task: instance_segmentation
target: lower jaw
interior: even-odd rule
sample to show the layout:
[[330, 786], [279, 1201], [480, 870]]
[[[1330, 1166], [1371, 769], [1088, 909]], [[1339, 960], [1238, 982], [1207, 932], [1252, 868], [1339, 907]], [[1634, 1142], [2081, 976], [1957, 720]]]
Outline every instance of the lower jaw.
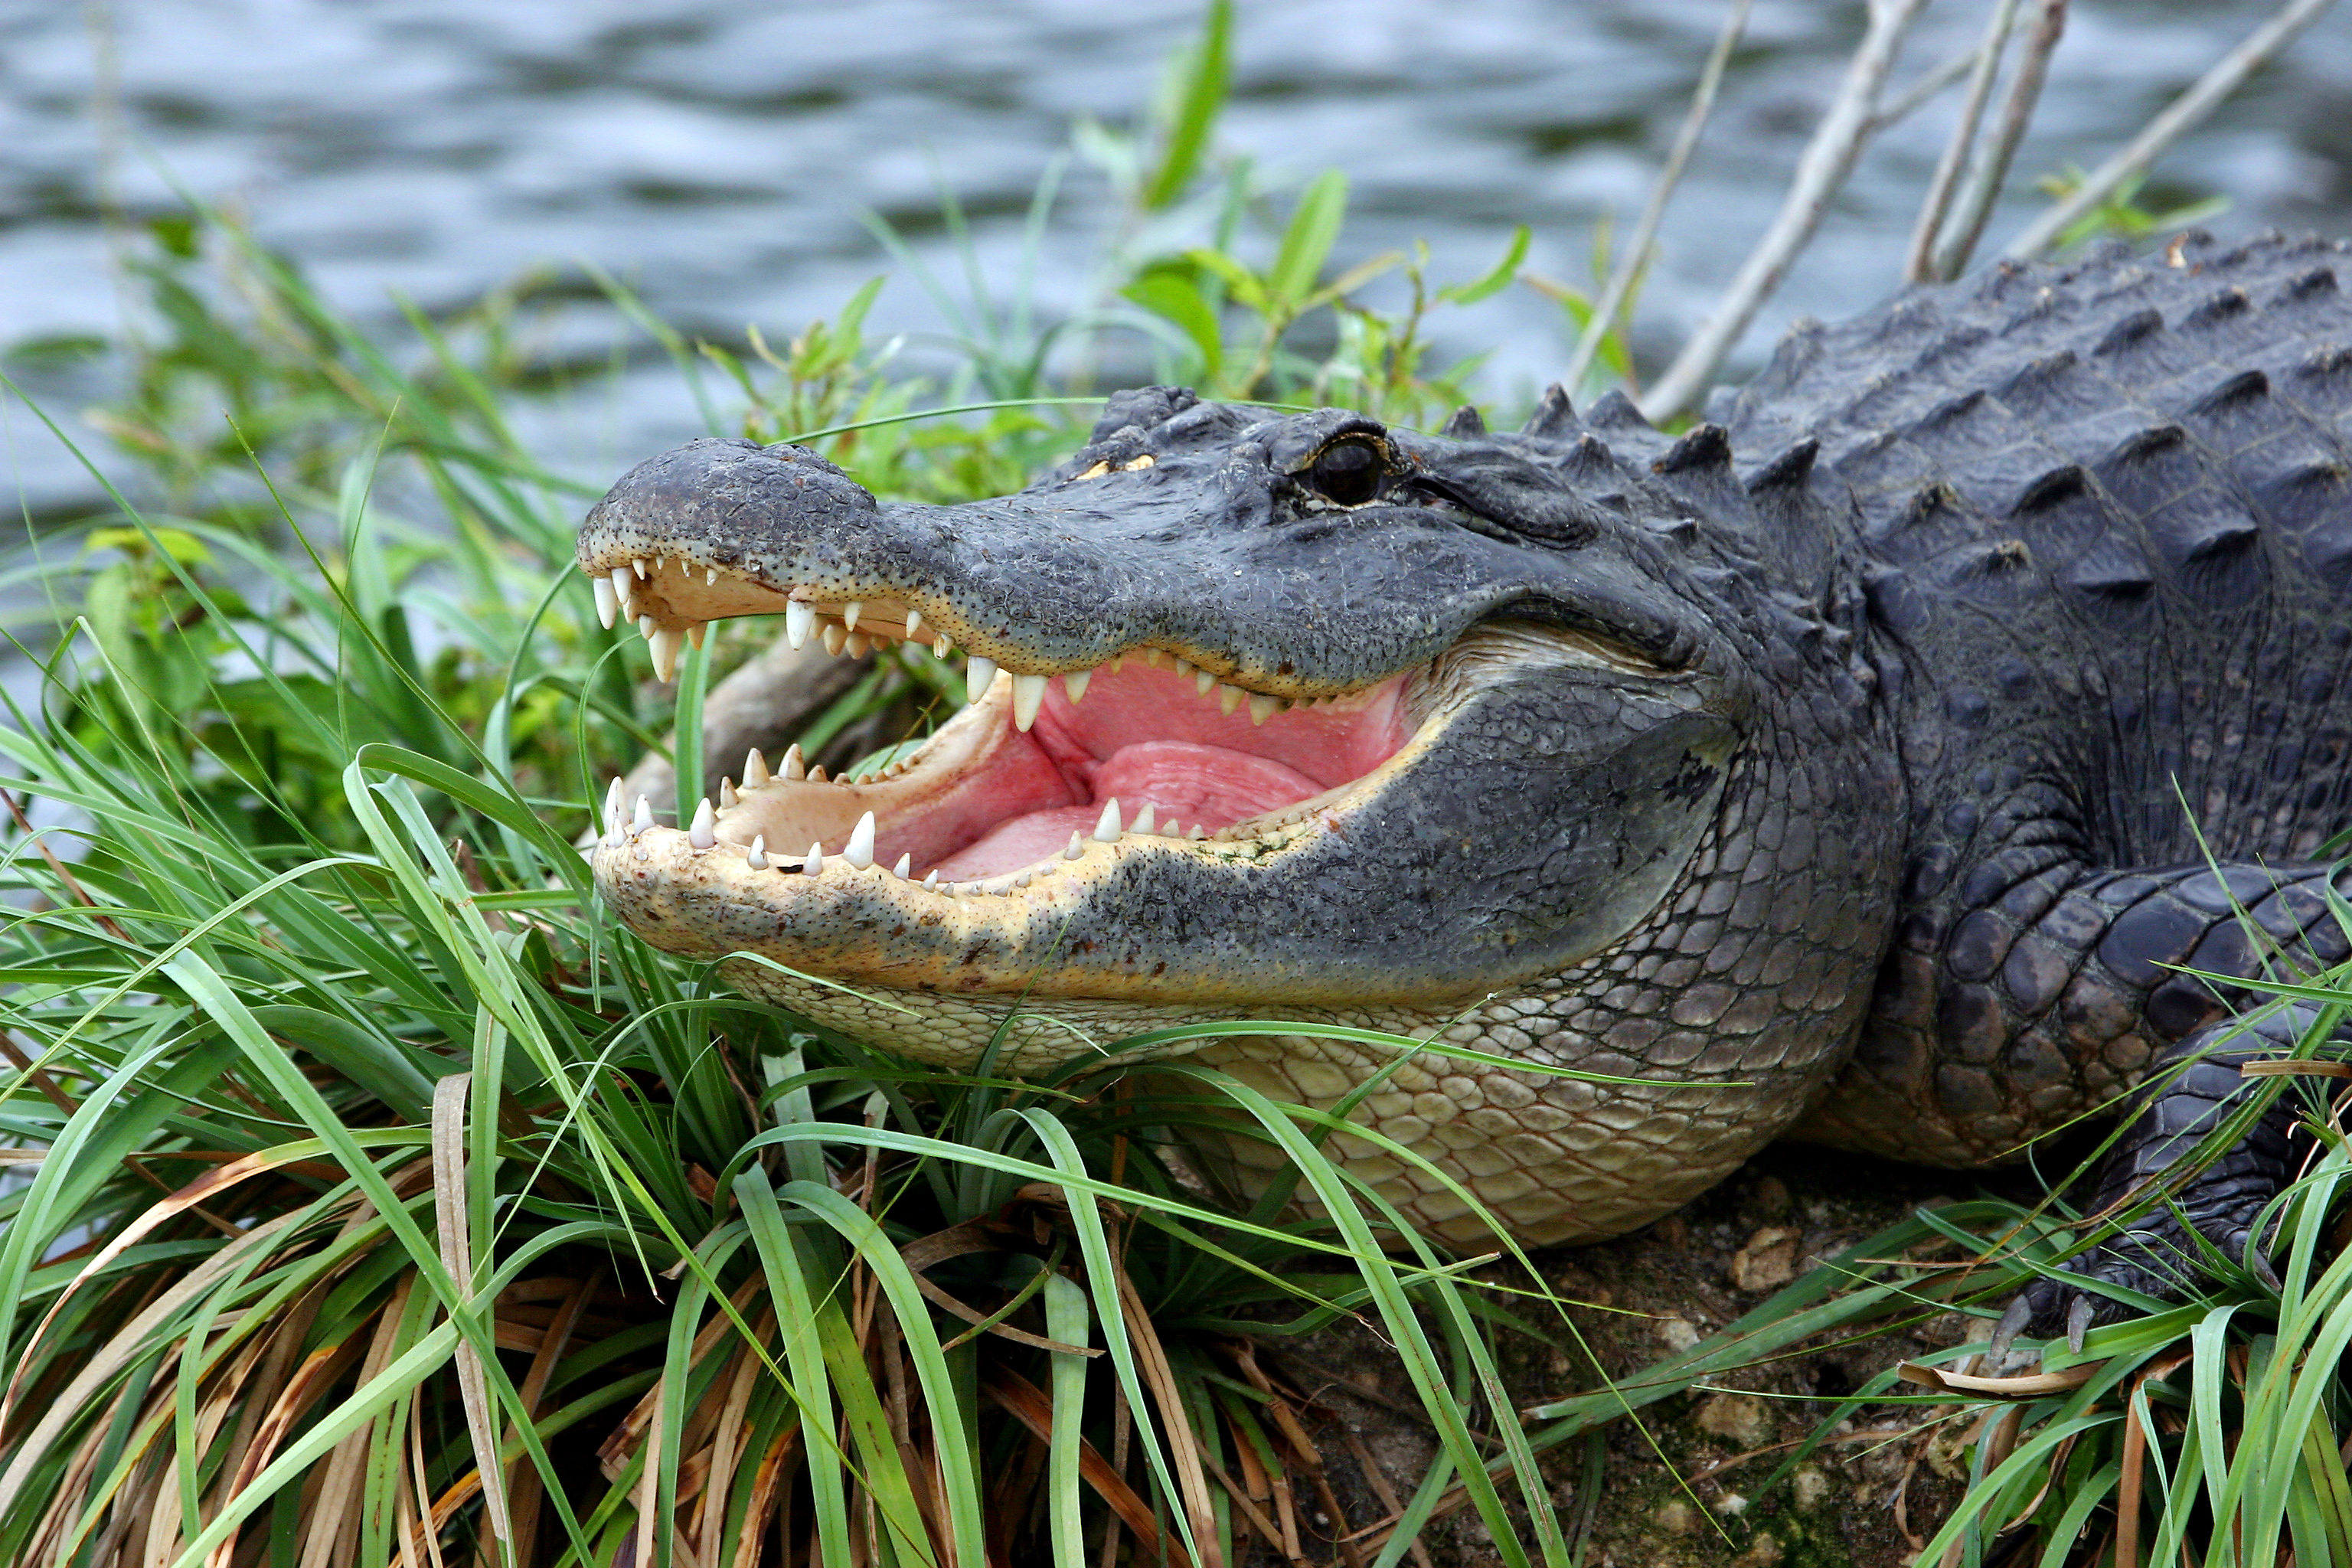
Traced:
[[[927, 879], [883, 860], [887, 839], [861, 862], [827, 847], [814, 876], [794, 857], [755, 869], [751, 850], [716, 837], [700, 847], [689, 834], [661, 826], [607, 833], [591, 854], [599, 891], [625, 924], [654, 946], [693, 959], [725, 961], [725, 976], [740, 989], [929, 1062], [968, 1069], [1014, 1012], [1020, 1071], [1042, 1070], [1145, 1029], [1244, 1016], [1315, 1018], [1368, 997], [1361, 974], [1333, 975], [1327, 985], [1262, 964], [1235, 964], [1184, 937], [1180, 916], [1146, 922], [1167, 945], [1159, 951], [1122, 910], [1171, 911], [1234, 899], [1280, 903], [1316, 881], [1315, 862], [1329, 834], [1348, 835], [1354, 814], [1425, 764], [1447, 725], [1436, 720], [1373, 773], [1321, 796], [1198, 840], [1126, 833], [1107, 843], [1088, 833], [1034, 868], [971, 884]], [[834, 820], [842, 829], [880, 785], [802, 784], [803, 792], [844, 797]]]

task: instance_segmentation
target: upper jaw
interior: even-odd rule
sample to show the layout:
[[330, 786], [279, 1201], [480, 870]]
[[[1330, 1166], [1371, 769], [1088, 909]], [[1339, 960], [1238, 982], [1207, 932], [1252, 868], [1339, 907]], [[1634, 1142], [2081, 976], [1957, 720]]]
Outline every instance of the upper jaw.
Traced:
[[1262, 460], [1175, 452], [1145, 468], [1048, 480], [1013, 496], [947, 507], [882, 504], [824, 458], [803, 449], [704, 438], [634, 468], [592, 510], [577, 543], [583, 569], [619, 587], [611, 608], [639, 622], [663, 664], [702, 623], [727, 616], [778, 613], [793, 601], [889, 635], [937, 639], [1027, 677], [1089, 670], [1129, 650], [1157, 647], [1245, 692], [1297, 700], [1351, 692], [1435, 658], [1475, 625], [1507, 610], [1605, 635], [1667, 668], [1686, 660], [1693, 641], [1641, 570], [1606, 552], [1541, 548], [1461, 527], [1450, 504], [1294, 514], [1275, 504], [1280, 476]]

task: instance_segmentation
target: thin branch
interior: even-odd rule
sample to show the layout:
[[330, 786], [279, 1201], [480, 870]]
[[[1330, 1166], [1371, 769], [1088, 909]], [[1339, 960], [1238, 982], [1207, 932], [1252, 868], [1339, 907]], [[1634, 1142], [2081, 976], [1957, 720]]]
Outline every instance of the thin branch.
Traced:
[[2048, 63], [2064, 31], [2068, 0], [2043, 0], [2034, 30], [2024, 49], [2003, 110], [2001, 122], [1983, 157], [1971, 173], [1969, 184], [1934, 253], [1933, 268], [1937, 279], [1948, 281], [1958, 277], [1972, 254], [2011, 167], [2017, 149], [2031, 124], [2047, 76]]
[[1644, 401], [1642, 411], [1654, 421], [1678, 414], [1702, 394], [1816, 230], [1873, 132], [1874, 108], [1899, 45], [1927, 0], [1872, 0], [1866, 31], [1852, 59], [1839, 92], [1801, 156], [1781, 210], [1727, 289], [1716, 313], [1698, 330]]
[[1915, 283], [1934, 281], [1933, 258], [1935, 247], [1974, 141], [2013, 26], [2018, 0], [1997, 0], [1985, 37], [1976, 52], [1975, 65], [1962, 110], [1938, 161], [1915, 226], [1905, 266], [1906, 281]]
[[1874, 114], [1870, 126], [1874, 134], [1904, 121], [1971, 70], [1979, 58], [1980, 49], [1973, 47], [1951, 56], [1935, 66]]
[[2200, 121], [2330, 7], [2334, 0], [2291, 0], [2157, 116], [2127, 146], [2086, 177], [2079, 188], [2036, 220], [2005, 249], [2005, 258], [2028, 260], [2049, 247], [2057, 237], [2105, 201], [2126, 182], [2145, 173], [2158, 156]]
[[1709, 117], [1730, 58], [1745, 28], [1753, 0], [1736, 0], [1704, 66], [1690, 105], [1632, 237], [1621, 249], [1602, 295], [1586, 322], [1560, 384], [1572, 392], [1580, 385], [1610, 332], [1615, 330], [1651, 248], [1668, 201], [1681, 178]]

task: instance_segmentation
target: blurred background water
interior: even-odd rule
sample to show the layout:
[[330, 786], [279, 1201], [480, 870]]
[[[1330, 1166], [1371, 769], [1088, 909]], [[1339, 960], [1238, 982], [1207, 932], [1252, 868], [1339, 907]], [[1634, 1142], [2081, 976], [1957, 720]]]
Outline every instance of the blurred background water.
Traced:
[[[687, 331], [737, 341], [749, 322], [781, 339], [892, 264], [861, 215], [887, 217], [943, 273], [958, 267], [938, 200], [950, 190], [971, 216], [984, 272], [1009, 287], [1029, 198], [1080, 117], [1133, 122], [1201, 16], [1197, 0], [0, 0], [0, 345], [113, 337], [122, 327], [107, 218], [169, 211], [173, 184], [240, 211], [346, 310], [387, 320], [395, 290], [433, 310], [457, 304], [538, 263], [593, 258]], [[1520, 221], [1534, 226], [1533, 270], [1586, 284], [1596, 223], [1637, 213], [1725, 9], [1717, 0], [1242, 0], [1223, 150], [1255, 159], [1276, 192], [1331, 165], [1352, 181], [1351, 220], [1335, 265], [1422, 238], [1441, 279], [1483, 272]], [[1765, 223], [1861, 29], [1862, 5], [1762, 0], [1700, 153], [1666, 221], [1635, 344], [1653, 370], [1700, 316]], [[2226, 195], [2225, 234], [2276, 226], [2352, 235], [2352, 12], [2337, 9], [2159, 167], [2149, 205]], [[2080, 0], [1986, 255], [2047, 202], [2032, 181], [2070, 163], [2092, 165], [2273, 8], [2272, 0]], [[1849, 314], [1892, 292], [1916, 205], [1957, 104], [1948, 92], [1873, 148], [1803, 263], [1751, 331], [1733, 372], [1753, 368], [1790, 316]], [[626, 373], [598, 396], [549, 411], [541, 435], [551, 462], [601, 476], [701, 427], [677, 377], [638, 342]], [[1493, 351], [1484, 380], [1500, 398], [1524, 398], [1567, 358], [1568, 334], [1556, 305], [1517, 288], [1453, 319], [1446, 348]], [[1048, 310], [1080, 302], [1112, 205], [1108, 182], [1080, 162], [1064, 182], [1033, 288]], [[95, 487], [19, 406], [5, 408], [0, 448], [11, 504], [52, 516], [97, 501]], [[1940, 0], [1906, 45], [1895, 89], [1975, 40], [1982, 6]], [[629, 336], [583, 286], [543, 347], [562, 358], [601, 355]], [[32, 384], [63, 414], [104, 386], [104, 357], [48, 359]], [[872, 322], [920, 342], [943, 323], [912, 279], [895, 277]]]

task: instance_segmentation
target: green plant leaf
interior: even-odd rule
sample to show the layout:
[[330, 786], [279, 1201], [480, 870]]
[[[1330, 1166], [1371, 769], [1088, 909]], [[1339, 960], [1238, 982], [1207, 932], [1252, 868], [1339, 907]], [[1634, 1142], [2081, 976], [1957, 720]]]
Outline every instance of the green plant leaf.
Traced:
[[1504, 256], [1487, 274], [1471, 283], [1447, 286], [1438, 289], [1438, 297], [1462, 306], [1476, 303], [1500, 291], [1515, 279], [1531, 243], [1531, 228], [1522, 223], [1515, 228], [1513, 237]]
[[1232, 0], [1209, 0], [1200, 36], [1187, 52], [1173, 110], [1165, 130], [1159, 162], [1145, 183], [1140, 200], [1145, 210], [1159, 211], [1174, 204], [1191, 184], [1205, 155], [1229, 90], [1233, 12]]
[[1221, 328], [1215, 310], [1202, 295], [1194, 270], [1187, 268], [1165, 265], [1145, 271], [1120, 290], [1126, 298], [1176, 325], [1194, 346], [1201, 358], [1202, 380], [1213, 382], [1221, 374], [1223, 361]]
[[1341, 172], [1328, 169], [1316, 177], [1300, 197], [1285, 231], [1276, 259], [1265, 279], [1266, 293], [1276, 309], [1294, 308], [1310, 295], [1344, 224], [1348, 197], [1348, 181]]

